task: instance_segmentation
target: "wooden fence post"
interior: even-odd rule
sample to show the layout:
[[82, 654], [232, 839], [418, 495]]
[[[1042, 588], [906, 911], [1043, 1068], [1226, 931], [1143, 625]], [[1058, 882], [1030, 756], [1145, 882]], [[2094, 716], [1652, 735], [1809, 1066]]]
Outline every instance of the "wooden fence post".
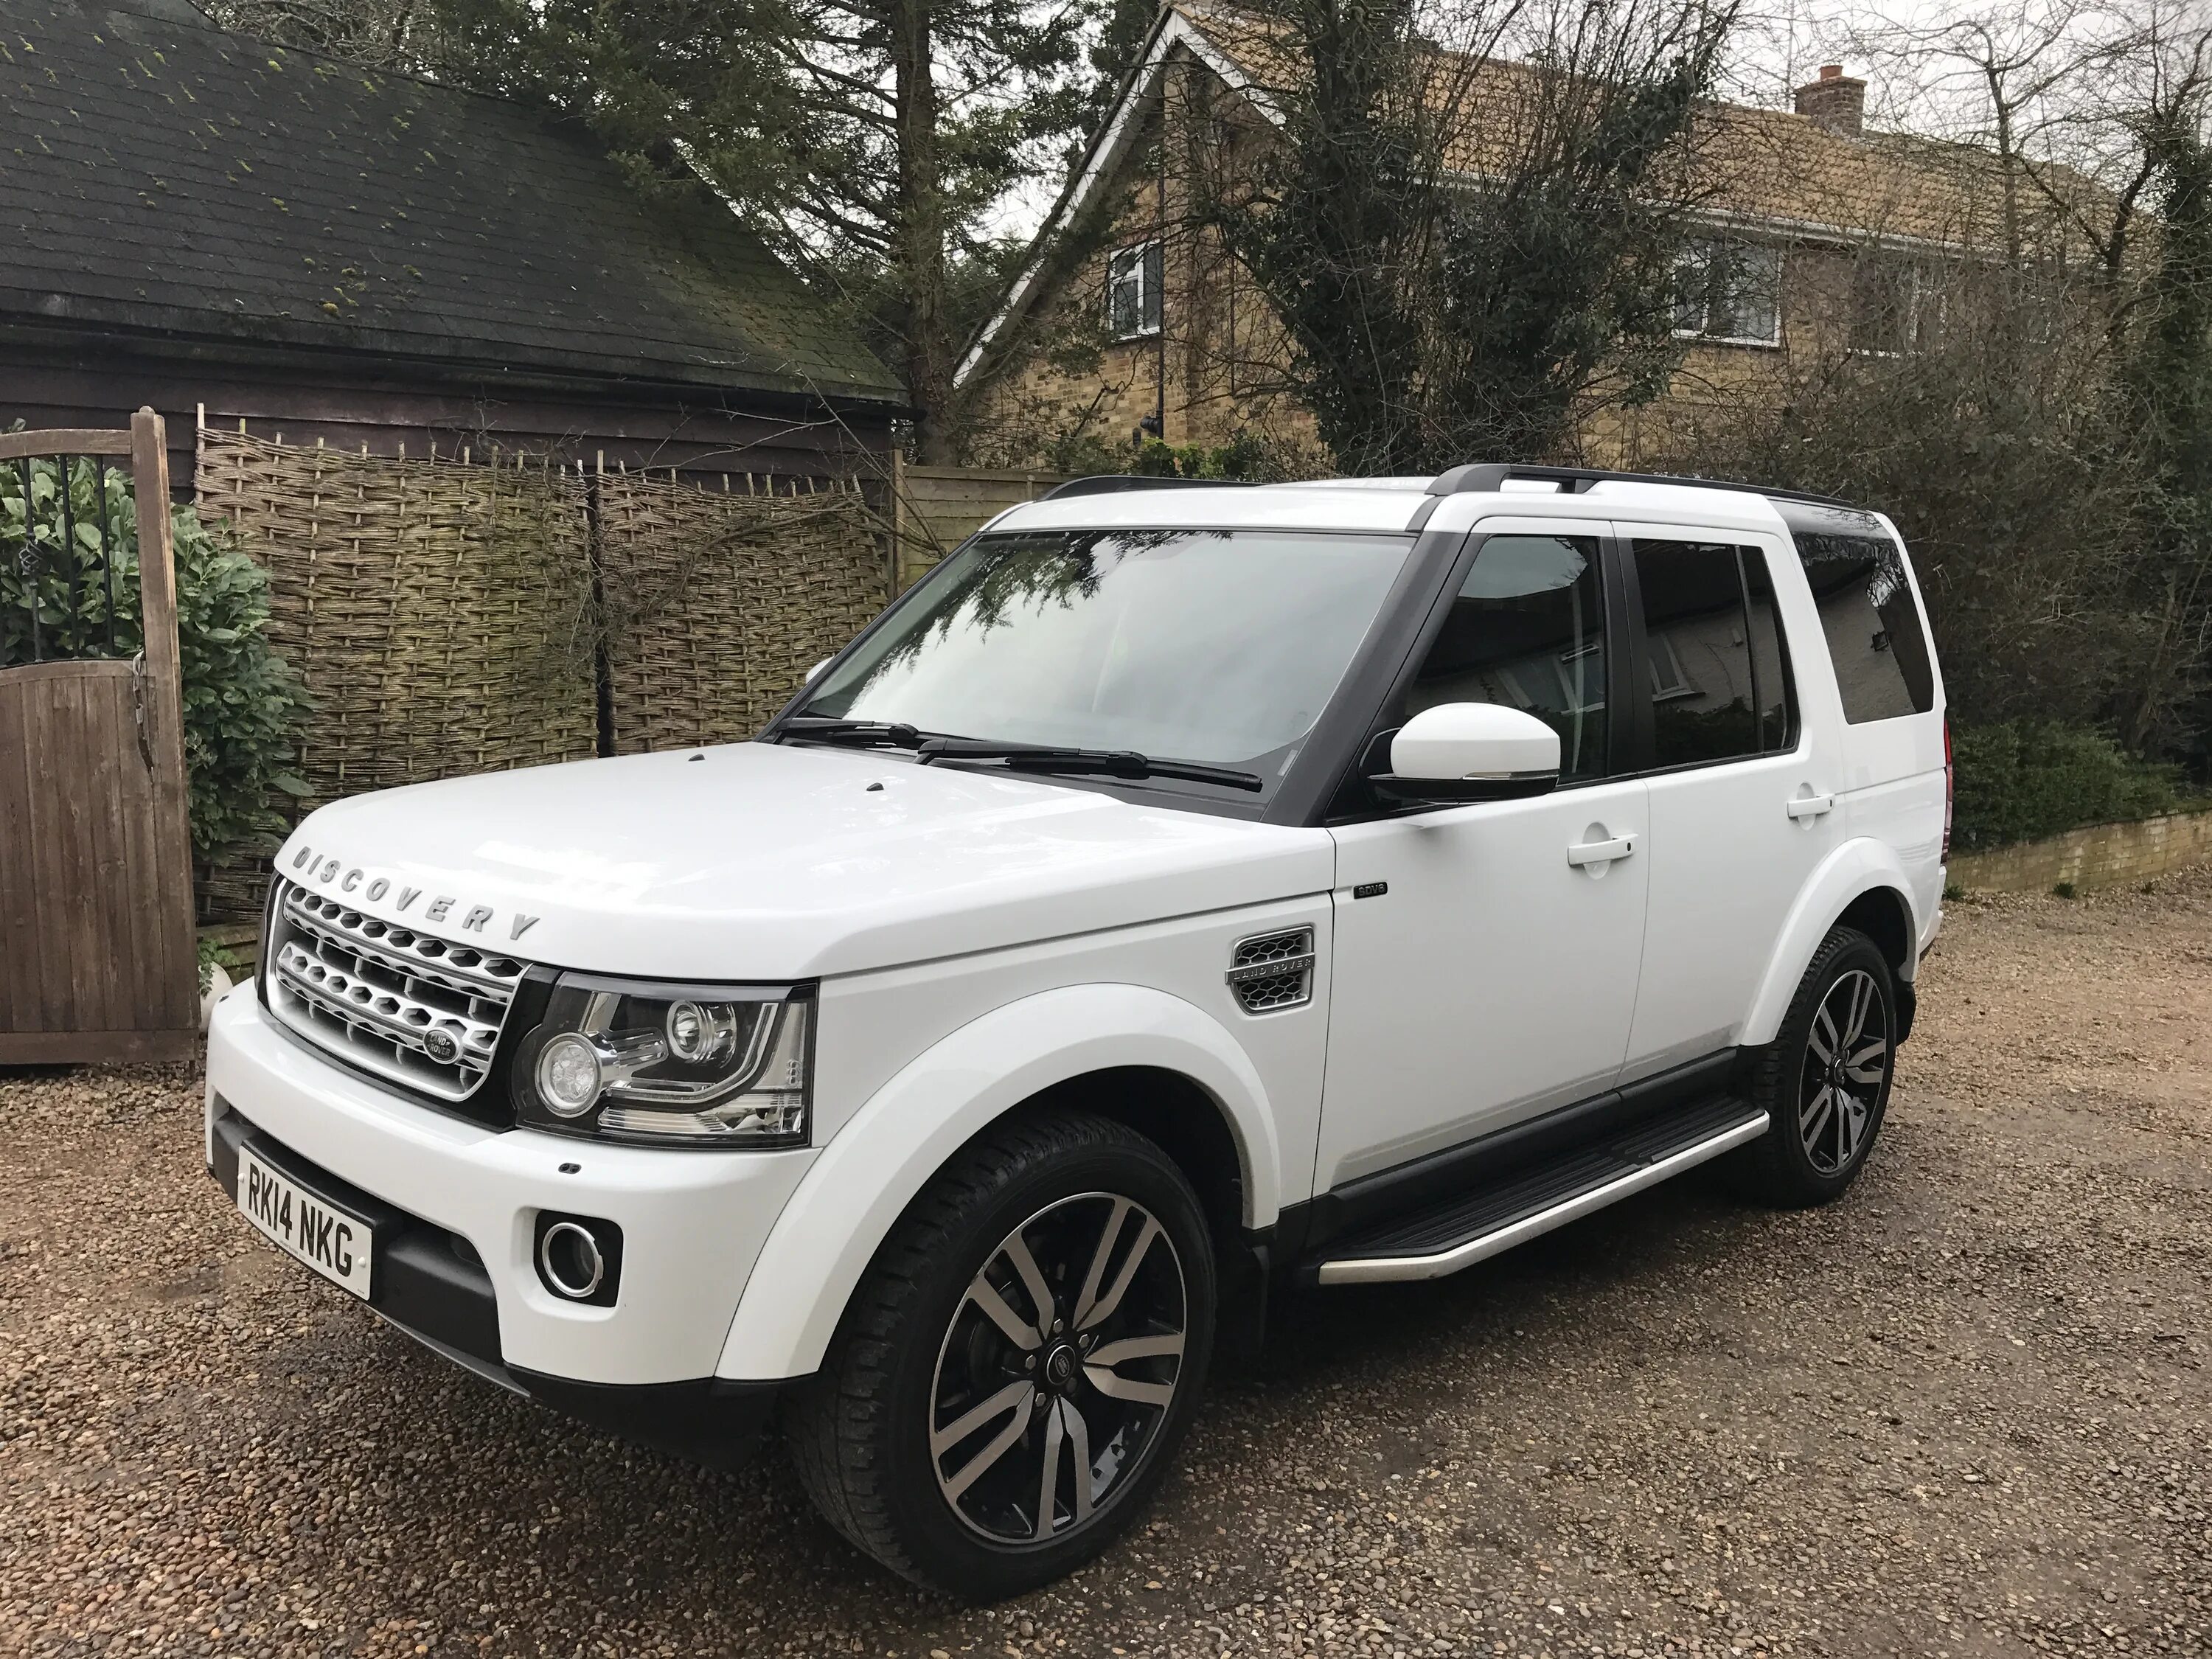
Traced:
[[166, 434], [161, 416], [143, 407], [132, 416], [131, 427], [143, 665], [138, 706], [153, 775], [155, 875], [149, 884], [157, 912], [167, 913], [167, 924], [154, 930], [166, 959], [159, 963], [160, 983], [180, 1002], [171, 1012], [171, 1024], [190, 1026], [198, 997], [189, 802], [184, 750], [175, 572]]
[[890, 452], [890, 497], [887, 600], [896, 599], [902, 590], [903, 549], [903, 524], [906, 509], [905, 465], [902, 450], [895, 446]]

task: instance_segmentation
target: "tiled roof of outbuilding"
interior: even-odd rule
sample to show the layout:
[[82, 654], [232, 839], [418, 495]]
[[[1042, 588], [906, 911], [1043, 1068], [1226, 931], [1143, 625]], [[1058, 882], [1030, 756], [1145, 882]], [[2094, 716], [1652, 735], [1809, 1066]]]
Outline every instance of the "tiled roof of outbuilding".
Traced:
[[0, 0], [0, 321], [60, 325], [208, 343], [324, 349], [428, 364], [903, 403], [898, 382], [708, 191], [686, 185], [647, 200], [589, 136], [505, 101], [289, 50], [195, 23], [177, 0], [146, 0], [131, 12], [65, 0]]

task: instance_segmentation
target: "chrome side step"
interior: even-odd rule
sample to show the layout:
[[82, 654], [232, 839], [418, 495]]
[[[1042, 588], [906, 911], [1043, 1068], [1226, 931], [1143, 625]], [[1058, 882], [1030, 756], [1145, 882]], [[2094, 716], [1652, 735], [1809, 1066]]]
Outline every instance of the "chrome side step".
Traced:
[[[1431, 1279], [1449, 1275], [1590, 1213], [1757, 1139], [1770, 1127], [1767, 1114], [1736, 1102], [1699, 1114], [1700, 1121], [1682, 1126], [1687, 1133], [1645, 1134], [1531, 1176], [1390, 1231], [1341, 1242], [1315, 1271], [1318, 1284], [1328, 1285]], [[1465, 1218], [1467, 1231], [1453, 1228], [1456, 1218]]]

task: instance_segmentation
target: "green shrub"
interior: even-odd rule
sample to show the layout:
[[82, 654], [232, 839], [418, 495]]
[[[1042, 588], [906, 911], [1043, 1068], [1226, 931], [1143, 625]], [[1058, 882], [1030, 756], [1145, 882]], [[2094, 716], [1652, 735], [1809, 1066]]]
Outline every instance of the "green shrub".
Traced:
[[1065, 435], [1048, 441], [1040, 451], [1044, 466], [1073, 476], [1125, 475], [1261, 483], [1285, 482], [1315, 476], [1316, 455], [1244, 432], [1220, 446], [1171, 446], [1152, 437], [1136, 447], [1111, 445], [1092, 435]]
[[[222, 852], [270, 848], [286, 823], [276, 801], [308, 793], [308, 786], [291, 770], [297, 723], [308, 702], [298, 678], [267, 642], [268, 579], [258, 565], [200, 523], [192, 507], [173, 507], [185, 744], [193, 853], [203, 862]], [[100, 571], [101, 523], [112, 562], [113, 655], [128, 659], [143, 647], [137, 590], [136, 507], [127, 465], [109, 465], [104, 481], [91, 459], [73, 460], [68, 482], [73, 547], [62, 547], [61, 465], [48, 459], [31, 464], [29, 522], [39, 550], [35, 577], [24, 572], [24, 472], [18, 465], [0, 468], [0, 668], [30, 661], [33, 608], [36, 607], [41, 655], [48, 659], [109, 655], [109, 584]], [[73, 604], [66, 574], [72, 563], [79, 579]]]
[[2088, 824], [2136, 819], [2173, 810], [2184, 804], [2176, 769], [2142, 763], [2094, 728], [2055, 722], [2017, 721], [1954, 729], [1956, 798], [1954, 846], [1969, 851], [2045, 837]]

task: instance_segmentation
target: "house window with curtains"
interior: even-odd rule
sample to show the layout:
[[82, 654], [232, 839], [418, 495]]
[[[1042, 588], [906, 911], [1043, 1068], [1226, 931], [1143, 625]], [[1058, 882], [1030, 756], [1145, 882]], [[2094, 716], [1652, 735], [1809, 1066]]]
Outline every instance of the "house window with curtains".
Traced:
[[1158, 335], [1162, 326], [1163, 250], [1161, 242], [1155, 240], [1115, 252], [1110, 258], [1107, 293], [1108, 327], [1114, 339], [1123, 340]]

